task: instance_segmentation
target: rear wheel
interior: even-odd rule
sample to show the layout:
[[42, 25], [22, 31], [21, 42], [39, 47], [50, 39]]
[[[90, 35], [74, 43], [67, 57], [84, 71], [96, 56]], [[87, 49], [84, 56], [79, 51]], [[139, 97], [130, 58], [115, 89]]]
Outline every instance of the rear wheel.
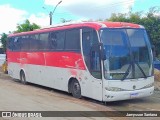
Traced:
[[25, 74], [22, 70], [20, 73], [20, 79], [22, 84], [26, 84], [26, 79]]
[[81, 89], [80, 85], [78, 81], [74, 79], [71, 84], [71, 92], [73, 96], [73, 97], [77, 98], [81, 98]]

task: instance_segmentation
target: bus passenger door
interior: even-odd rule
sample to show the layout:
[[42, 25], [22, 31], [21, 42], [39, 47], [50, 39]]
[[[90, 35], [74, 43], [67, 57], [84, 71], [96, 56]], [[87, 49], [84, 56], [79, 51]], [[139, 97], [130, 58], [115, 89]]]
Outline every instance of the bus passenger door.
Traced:
[[92, 91], [92, 93], [95, 98], [95, 99], [100, 100], [102, 100], [102, 78], [101, 65], [100, 52], [98, 44], [97, 46], [92, 46], [90, 53], [90, 72], [92, 76], [91, 80], [92, 88], [93, 93]]
[[97, 33], [94, 29], [90, 28], [83, 28], [82, 31], [82, 44], [83, 56], [86, 67], [86, 70], [82, 86], [83, 87], [82, 92], [83, 95], [97, 100], [102, 100], [102, 78], [101, 71], [100, 48], [98, 44], [99, 43], [98, 40]]

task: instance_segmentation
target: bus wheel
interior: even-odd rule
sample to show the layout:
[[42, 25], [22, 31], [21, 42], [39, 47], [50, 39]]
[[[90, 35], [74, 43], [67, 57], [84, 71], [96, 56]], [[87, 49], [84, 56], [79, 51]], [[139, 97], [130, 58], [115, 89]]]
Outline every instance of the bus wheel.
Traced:
[[22, 70], [20, 73], [20, 77], [21, 83], [26, 84], [26, 79], [25, 74]]
[[81, 89], [80, 85], [78, 81], [74, 79], [72, 82], [71, 87], [71, 92], [73, 96], [73, 97], [77, 98], [81, 98]]

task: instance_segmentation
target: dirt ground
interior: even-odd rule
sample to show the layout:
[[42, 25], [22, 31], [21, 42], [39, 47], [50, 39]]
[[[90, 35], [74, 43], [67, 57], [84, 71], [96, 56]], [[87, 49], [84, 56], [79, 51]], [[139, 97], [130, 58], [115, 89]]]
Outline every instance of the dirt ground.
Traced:
[[[0, 72], [0, 111], [160, 111], [160, 81], [159, 78], [157, 77], [159, 75], [160, 71], [156, 71], [155, 92], [151, 97], [136, 99], [135, 100], [126, 100], [126, 101], [111, 102], [111, 103], [107, 103], [107, 105], [102, 104], [103, 103], [93, 100], [87, 98], [78, 99], [74, 98], [69, 94], [65, 92], [58, 91], [50, 88], [42, 87], [42, 86], [34, 85], [34, 84], [24, 85], [19, 82], [17, 80], [14, 80], [7, 75]], [[117, 120], [117, 117], [116, 118], [103, 118], [103, 117], [99, 118], [96, 117], [96, 118], [91, 117], [91, 118], [81, 117], [81, 118], [64, 118], [64, 117], [61, 117], [61, 118], [54, 118], [55, 119], [67, 119], [67, 120], [72, 120], [72, 119], [92, 119], [92, 120], [95, 120], [95, 119], [102, 119], [106, 120], [106, 119], [114, 119]], [[118, 119], [124, 120], [123, 119], [128, 119], [128, 118], [120, 118], [118, 117]], [[3, 118], [4, 119], [0, 118], [0, 120], [8, 120], [9, 119]], [[156, 118], [149, 118], [154, 120], [155, 119], [156, 120]], [[137, 119], [141, 120], [142, 118], [137, 118]], [[47, 118], [52, 120], [53, 118]], [[26, 119], [31, 119], [31, 118], [26, 118]], [[17, 118], [14, 119], [17, 120]], [[134, 118], [131, 118], [131, 119], [134, 119]], [[143, 118], [145, 120], [146, 118]]]
[[[14, 80], [7, 75], [5, 75], [2, 73], [0, 73], [0, 111], [113, 111], [112, 109], [101, 104], [95, 104], [94, 102], [88, 101], [82, 99], [78, 99], [74, 98], [69, 94], [64, 92], [58, 91], [40, 86], [31, 84], [25, 85], [21, 84], [19, 81], [15, 80]], [[68, 119], [66, 120], [71, 120], [75, 118], [67, 118]], [[60, 118], [56, 118], [58, 119], [67, 119], [66, 118]], [[106, 118], [100, 118], [105, 120], [106, 120]], [[107, 119], [111, 119], [112, 118], [107, 118]], [[84, 118], [80, 118], [83, 120]], [[17, 118], [14, 119], [17, 120]], [[85, 119], [89, 119], [87, 118], [85, 118]], [[2, 119], [1, 117], [0, 120]]]

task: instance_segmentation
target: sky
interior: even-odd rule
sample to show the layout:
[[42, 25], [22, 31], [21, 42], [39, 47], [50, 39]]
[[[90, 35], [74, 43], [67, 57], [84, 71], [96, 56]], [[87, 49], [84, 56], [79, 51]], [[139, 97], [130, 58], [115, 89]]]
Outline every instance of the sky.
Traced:
[[[16, 26], [23, 23], [27, 18], [31, 23], [35, 23], [43, 27], [44, 26], [48, 26], [49, 24], [49, 12], [54, 10], [52, 24], [57, 24], [61, 23], [62, 19], [76, 21], [104, 19], [106, 19], [110, 17], [112, 13], [127, 13], [131, 7], [134, 12], [138, 11], [142, 11], [147, 12], [151, 7], [159, 5], [160, 1], [158, 0], [87, 0], [64, 0], [59, 4], [58, 3], [61, 1], [61, 0], [0, 0], [0, 34], [4, 33], [8, 33], [16, 30]], [[55, 10], [55, 7], [57, 4], [58, 5]]]

